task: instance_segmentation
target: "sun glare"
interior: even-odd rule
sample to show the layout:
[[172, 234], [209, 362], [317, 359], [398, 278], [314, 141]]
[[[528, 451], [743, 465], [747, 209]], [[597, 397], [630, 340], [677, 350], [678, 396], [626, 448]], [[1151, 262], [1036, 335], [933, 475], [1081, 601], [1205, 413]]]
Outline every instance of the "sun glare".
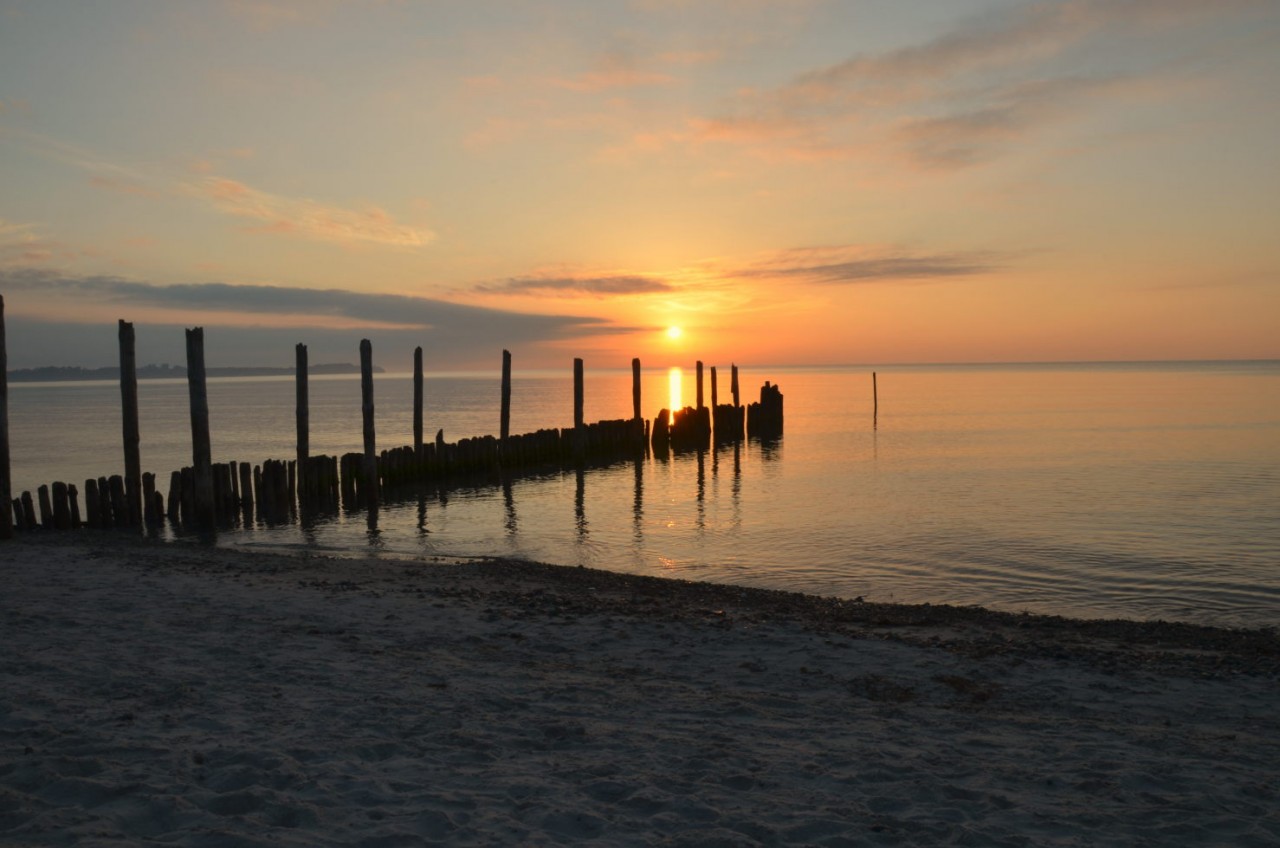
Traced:
[[683, 333], [682, 328], [675, 326], [671, 326], [666, 329], [666, 335], [669, 340], [677, 340], [682, 337]]
[[668, 407], [672, 412], [683, 408], [682, 391], [682, 371], [680, 367], [671, 367], [668, 371], [669, 394]]

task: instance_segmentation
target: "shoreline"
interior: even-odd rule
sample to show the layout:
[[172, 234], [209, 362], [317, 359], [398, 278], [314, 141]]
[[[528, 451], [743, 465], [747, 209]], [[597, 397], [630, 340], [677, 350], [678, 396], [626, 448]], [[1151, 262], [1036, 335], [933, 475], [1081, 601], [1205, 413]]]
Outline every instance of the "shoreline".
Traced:
[[0, 841], [36, 845], [169, 843], [258, 845], [490, 843], [919, 845], [974, 840], [987, 844], [1144, 844], [1193, 843], [1272, 844], [1279, 839], [1280, 634], [1175, 623], [1078, 620], [947, 606], [880, 604], [500, 559], [456, 564], [338, 558], [114, 539], [49, 538], [0, 545], [0, 636], [7, 649], [0, 663]]

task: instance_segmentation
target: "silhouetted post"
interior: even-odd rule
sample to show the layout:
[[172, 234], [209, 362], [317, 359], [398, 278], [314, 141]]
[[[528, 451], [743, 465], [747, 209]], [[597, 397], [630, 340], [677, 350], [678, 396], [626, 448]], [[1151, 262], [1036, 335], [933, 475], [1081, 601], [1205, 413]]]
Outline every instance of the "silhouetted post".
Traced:
[[738, 369], [735, 363], [731, 367], [731, 392], [733, 399], [733, 404], [735, 408], [740, 407], [740, 397], [739, 390]]
[[633, 358], [632, 363], [632, 371], [633, 383], [632, 388], [633, 410], [633, 420], [642, 420], [641, 401], [641, 362], [639, 358]]
[[711, 395], [711, 405], [713, 410], [717, 409], [718, 403], [717, 371], [716, 366], [711, 366], [710, 369]]
[[424, 424], [423, 411], [424, 391], [423, 368], [423, 352], [421, 346], [417, 346], [414, 352], [413, 401], [414, 407], [413, 427], [414, 437], [414, 451], [415, 461], [421, 462], [423, 457], [423, 434]]
[[874, 370], [872, 374], [873, 380], [873, 429], [876, 429], [878, 418], [878, 393], [876, 373]]
[[308, 459], [310, 455], [309, 438], [309, 374], [308, 351], [306, 344], [298, 343], [295, 348], [296, 360], [296, 409], [295, 413], [297, 442], [296, 449], [296, 460], [297, 488], [300, 495], [299, 500], [303, 500], [305, 496], [300, 494], [308, 491], [306, 483]]
[[142, 522], [141, 475], [138, 400], [136, 365], [135, 334], [133, 324], [119, 319], [118, 330], [120, 365], [120, 387], [122, 403], [122, 428], [125, 471], [124, 475], [125, 495], [128, 513], [126, 517], [128, 526], [140, 526]]
[[368, 503], [372, 508], [378, 504], [378, 484], [374, 410], [374, 393], [372, 363], [372, 351], [371, 342], [365, 338], [360, 344], [362, 389], [362, 400], [364, 451], [364, 474]]
[[187, 362], [193, 454], [194, 499], [193, 506], [195, 523], [202, 529], [212, 529], [215, 523], [209, 419], [203, 339], [203, 327], [186, 330]]
[[574, 412], [575, 452], [581, 459], [585, 448], [584, 401], [584, 364], [582, 358], [574, 358]]
[[7, 359], [4, 317], [4, 298], [0, 295], [0, 539], [12, 538], [14, 529], [10, 463], [7, 382]]
[[510, 433], [511, 375], [511, 355], [509, 351], [504, 349], [502, 355], [501, 402], [500, 425], [500, 438], [503, 445], [507, 443]]
[[696, 408], [700, 410], [704, 407], [703, 374], [703, 361], [696, 361]]

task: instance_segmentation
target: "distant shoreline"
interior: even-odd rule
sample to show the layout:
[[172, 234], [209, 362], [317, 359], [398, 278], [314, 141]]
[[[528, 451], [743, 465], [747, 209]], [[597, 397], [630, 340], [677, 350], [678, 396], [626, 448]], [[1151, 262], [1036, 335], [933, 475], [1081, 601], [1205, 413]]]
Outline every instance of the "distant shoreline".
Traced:
[[[18, 369], [8, 372], [8, 381], [13, 382], [61, 382], [118, 380], [120, 375], [118, 367], [87, 368], [77, 367], [47, 366], [38, 368]], [[207, 377], [241, 377], [290, 376], [296, 373], [295, 367], [211, 367], [206, 369]], [[187, 372], [186, 367], [166, 365], [146, 365], [137, 368], [137, 379], [142, 380], [186, 378]], [[347, 363], [331, 363], [309, 366], [308, 373], [314, 375], [333, 375], [360, 374], [360, 366]], [[373, 373], [384, 373], [385, 369], [379, 366], [373, 366]]]

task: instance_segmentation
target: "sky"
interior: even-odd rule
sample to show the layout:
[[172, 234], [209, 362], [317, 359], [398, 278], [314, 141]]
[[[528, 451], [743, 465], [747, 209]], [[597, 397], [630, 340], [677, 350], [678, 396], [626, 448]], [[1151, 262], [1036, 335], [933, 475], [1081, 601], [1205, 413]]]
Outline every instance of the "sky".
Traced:
[[137, 326], [139, 363], [185, 362], [183, 327], [204, 326], [208, 365], [291, 365], [295, 343], [308, 343], [311, 362], [357, 362], [359, 339], [370, 338], [379, 366], [405, 371], [420, 344], [429, 370], [498, 369], [505, 347], [518, 368], [610, 367], [707, 363], [786, 364], [1280, 358], [1280, 0], [459, 0], [210, 0], [195, 4], [154, 0], [0, 0], [0, 294], [4, 299], [10, 367], [114, 364], [118, 318]]

